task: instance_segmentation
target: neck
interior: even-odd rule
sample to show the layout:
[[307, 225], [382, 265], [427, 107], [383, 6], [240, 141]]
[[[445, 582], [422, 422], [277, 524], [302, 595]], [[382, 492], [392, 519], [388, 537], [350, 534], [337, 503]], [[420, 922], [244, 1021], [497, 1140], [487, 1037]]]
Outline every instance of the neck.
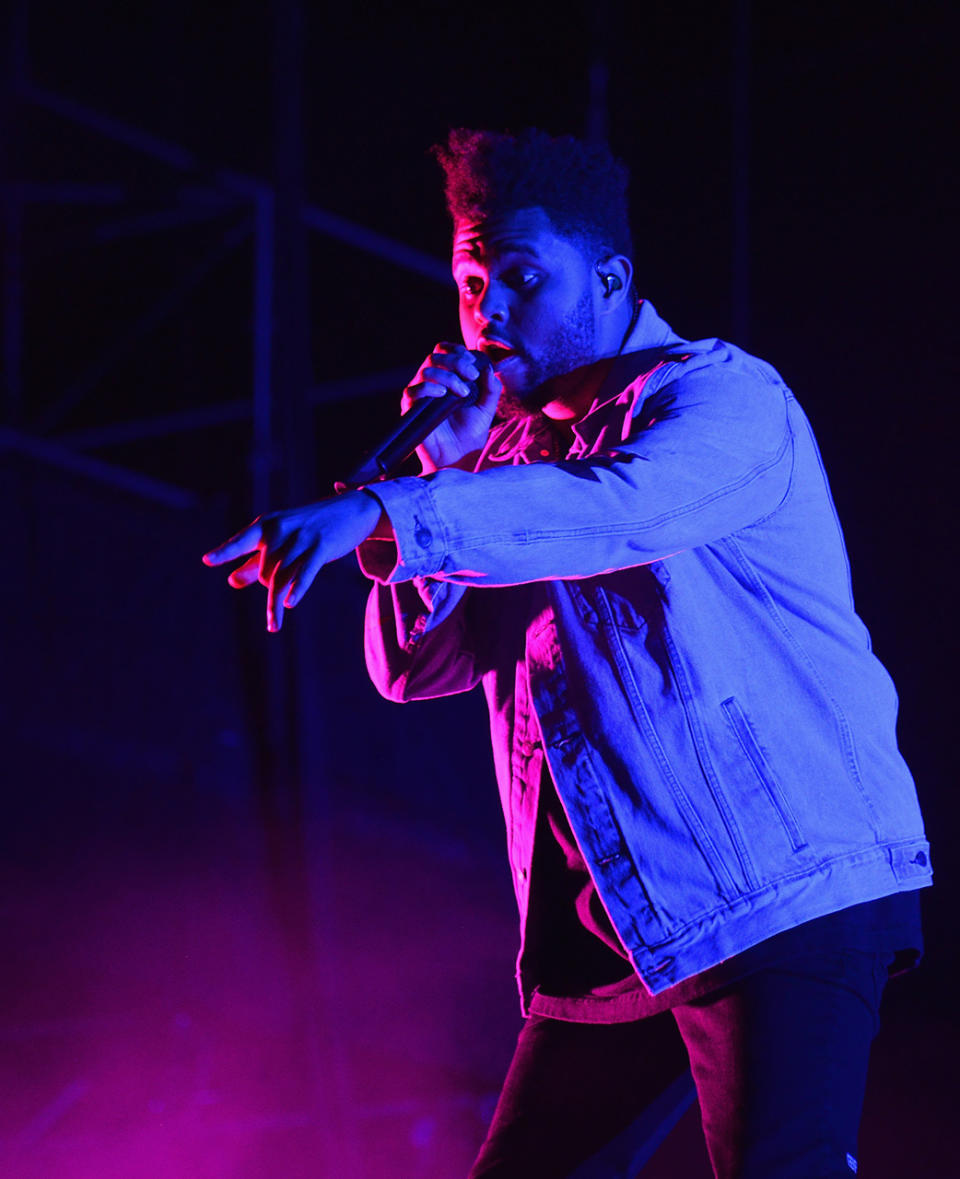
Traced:
[[612, 354], [557, 378], [552, 381], [551, 399], [542, 409], [543, 414], [554, 421], [572, 424], [582, 418], [588, 411], [608, 371]]
[[617, 325], [611, 325], [612, 331], [618, 342], [609, 346], [601, 352], [593, 363], [576, 369], [553, 380], [550, 401], [544, 405], [542, 412], [554, 421], [572, 424], [584, 416], [589, 409], [609, 369], [611, 360], [622, 354], [636, 325], [640, 310], [640, 301], [636, 299], [630, 307], [624, 306], [624, 316], [618, 317]]

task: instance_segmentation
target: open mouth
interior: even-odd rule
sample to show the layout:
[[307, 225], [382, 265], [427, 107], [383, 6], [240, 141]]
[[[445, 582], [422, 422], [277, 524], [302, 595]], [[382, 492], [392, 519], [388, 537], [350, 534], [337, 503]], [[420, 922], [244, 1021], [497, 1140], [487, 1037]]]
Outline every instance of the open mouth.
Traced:
[[480, 349], [490, 360], [495, 367], [507, 359], [515, 354], [513, 349], [506, 345], [495, 341], [483, 341], [480, 345]]

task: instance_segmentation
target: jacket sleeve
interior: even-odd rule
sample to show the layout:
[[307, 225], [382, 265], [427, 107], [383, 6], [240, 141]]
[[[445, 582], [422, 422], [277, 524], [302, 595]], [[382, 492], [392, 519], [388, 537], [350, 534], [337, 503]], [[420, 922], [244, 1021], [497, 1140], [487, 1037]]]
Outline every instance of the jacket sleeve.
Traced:
[[[398, 702], [442, 696], [470, 690], [479, 680], [483, 673], [475, 654], [480, 637], [467, 618], [470, 592], [463, 587], [440, 581], [419, 579], [399, 584], [375, 583], [368, 597], [365, 619], [365, 655], [368, 672], [376, 688], [385, 698]], [[365, 546], [361, 546], [360, 559], [363, 569]]]
[[624, 440], [584, 459], [485, 469], [474, 473], [445, 468], [425, 477], [401, 478], [369, 487], [389, 516], [397, 542], [392, 567], [379, 570], [379, 578], [389, 585], [425, 576], [458, 585], [502, 586], [552, 578], [580, 578], [651, 562], [733, 533], [773, 513], [790, 487], [793, 453], [787, 410], [789, 391], [763, 366], [703, 358], [667, 367], [662, 381], [640, 400]]

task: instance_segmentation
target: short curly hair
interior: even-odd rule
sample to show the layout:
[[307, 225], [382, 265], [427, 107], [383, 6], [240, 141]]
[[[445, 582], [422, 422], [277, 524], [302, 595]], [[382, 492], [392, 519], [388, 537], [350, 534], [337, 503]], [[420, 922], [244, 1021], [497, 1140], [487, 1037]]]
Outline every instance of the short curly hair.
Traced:
[[558, 234], [629, 256], [633, 255], [626, 196], [629, 176], [626, 166], [614, 157], [605, 145], [589, 143], [570, 136], [554, 137], [533, 127], [516, 134], [458, 128], [450, 131], [446, 145], [436, 144], [432, 150], [444, 171], [447, 208], [454, 221], [466, 218], [482, 218], [534, 207], [543, 208]]

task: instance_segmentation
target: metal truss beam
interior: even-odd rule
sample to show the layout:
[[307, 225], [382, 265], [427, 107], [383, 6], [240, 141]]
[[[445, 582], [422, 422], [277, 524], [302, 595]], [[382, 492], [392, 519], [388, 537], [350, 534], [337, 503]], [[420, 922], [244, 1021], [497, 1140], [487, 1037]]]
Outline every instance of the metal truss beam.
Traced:
[[[57, 435], [57, 441], [77, 451], [82, 451], [132, 443], [227, 425], [251, 420], [252, 406], [249, 398], [211, 404], [173, 413], [62, 432]], [[409, 379], [410, 365], [337, 381], [326, 382], [316, 386], [307, 393], [307, 403], [312, 406], [329, 405], [396, 389]]]
[[110, 464], [99, 459], [76, 451], [67, 446], [24, 432], [0, 426], [0, 453], [7, 451], [22, 454], [32, 459], [164, 506], [176, 509], [192, 509], [200, 504], [200, 497], [195, 493], [126, 467]]
[[63, 394], [34, 424], [33, 428], [40, 434], [47, 434], [54, 430], [67, 414], [87, 397], [105, 377], [170, 316], [187, 295], [201, 283], [221, 261], [248, 237], [252, 228], [250, 218], [245, 216], [240, 223], [232, 227], [180, 280], [129, 327], [124, 336], [118, 338], [83, 375], [78, 378]]
[[[182, 172], [202, 177], [214, 187], [241, 197], [255, 199], [273, 190], [270, 184], [244, 173], [210, 164], [191, 151], [81, 103], [27, 82], [22, 89], [22, 97], [27, 101]], [[303, 210], [304, 222], [309, 228], [342, 241], [346, 244], [444, 284], [451, 284], [449, 265], [432, 255], [315, 205], [307, 204]]]
[[[3, 278], [4, 331], [3, 348], [6, 375], [5, 415], [19, 451], [62, 465], [70, 447], [74, 452], [252, 419], [253, 500], [265, 503], [278, 455], [273, 437], [275, 196], [273, 184], [241, 171], [212, 164], [185, 147], [31, 81], [26, 75], [25, 58], [11, 75], [6, 99], [34, 106], [189, 177], [173, 190], [175, 205], [115, 218], [95, 228], [92, 240], [103, 243], [189, 225], [245, 208], [251, 213], [225, 232], [206, 254], [97, 358], [30, 427], [34, 435], [50, 435], [120, 362], [128, 358], [230, 251], [252, 234], [254, 238], [252, 400], [243, 404], [235, 402], [130, 422], [120, 422], [58, 434], [58, 446], [31, 445], [22, 425], [24, 417], [22, 288], [24, 265], [23, 219], [26, 208], [42, 203], [122, 210], [142, 195], [136, 185], [76, 182], [33, 182], [9, 173], [0, 187], [6, 245]], [[447, 263], [430, 254], [319, 206], [304, 202], [300, 211], [305, 228], [443, 285], [452, 283]], [[306, 396], [310, 406], [382, 391], [407, 379], [406, 368], [313, 387]], [[131, 470], [125, 478], [120, 467], [88, 460], [70, 469], [135, 493], [141, 487], [148, 498], [157, 499], [156, 481]], [[159, 498], [171, 506], [185, 506], [188, 500], [176, 490]]]

